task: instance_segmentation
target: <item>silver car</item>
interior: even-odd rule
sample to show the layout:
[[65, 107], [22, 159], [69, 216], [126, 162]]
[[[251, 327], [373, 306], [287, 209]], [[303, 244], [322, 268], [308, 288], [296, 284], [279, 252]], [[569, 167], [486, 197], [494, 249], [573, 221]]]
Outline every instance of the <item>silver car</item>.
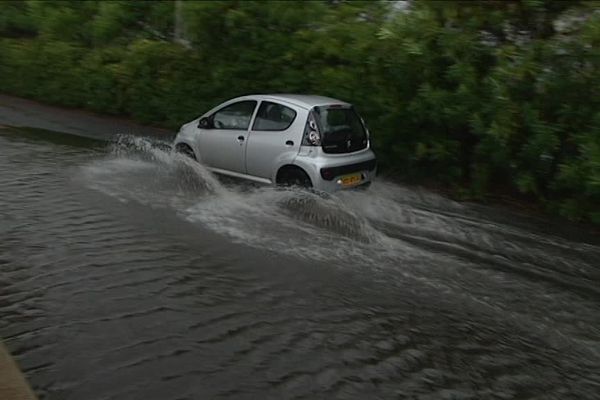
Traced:
[[369, 133], [363, 121], [350, 104], [336, 99], [321, 96], [286, 94], [267, 95], [249, 95], [232, 99], [212, 109], [198, 118], [182, 126], [175, 140], [175, 149], [201, 162], [211, 171], [222, 174], [268, 184], [295, 185], [331, 192], [340, 189], [368, 185], [376, 173], [376, 158], [370, 147]]

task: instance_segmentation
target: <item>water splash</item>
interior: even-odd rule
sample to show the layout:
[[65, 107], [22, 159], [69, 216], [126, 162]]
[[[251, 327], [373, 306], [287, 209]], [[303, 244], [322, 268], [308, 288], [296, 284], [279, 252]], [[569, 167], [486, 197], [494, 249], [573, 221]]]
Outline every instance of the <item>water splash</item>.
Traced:
[[[599, 247], [535, 234], [510, 225], [490, 221], [464, 204], [454, 202], [433, 193], [411, 189], [383, 181], [375, 182], [369, 191], [343, 191], [327, 195], [304, 190], [267, 187], [250, 187], [224, 184], [202, 165], [172, 150], [169, 144], [131, 136], [120, 136], [110, 147], [109, 155], [84, 166], [82, 174], [87, 185], [123, 201], [134, 201], [154, 207], [169, 207], [188, 221], [202, 225], [237, 242], [271, 250], [322, 259], [345, 259], [356, 256], [366, 263], [378, 265], [391, 260], [458, 257], [479, 264], [484, 261], [501, 269], [507, 269], [499, 258], [518, 262], [519, 268], [533, 271], [529, 264], [534, 264], [561, 274], [581, 275], [581, 264], [587, 265], [584, 271], [591, 279], [596, 275], [593, 265], [600, 255]], [[548, 255], [548, 245], [558, 250]], [[568, 255], [580, 258], [572, 261]]]
[[[353, 265], [378, 269], [390, 265], [417, 265], [438, 256], [413, 244], [410, 230], [415, 228], [415, 211], [406, 202], [418, 203], [419, 199], [412, 192], [398, 193], [399, 187], [385, 183], [375, 184], [369, 192], [345, 192], [325, 194], [293, 188], [249, 187], [223, 184], [202, 165], [170, 150], [162, 144], [134, 137], [120, 137], [111, 148], [109, 156], [96, 161], [83, 168], [86, 184], [122, 201], [134, 201], [148, 206], [169, 208], [188, 221], [228, 237], [233, 242], [267, 250], [320, 261], [334, 261], [344, 266]], [[443, 199], [432, 195], [426, 200], [434, 204], [443, 204]], [[423, 275], [422, 270], [416, 274], [405, 267], [403, 273], [414, 277]], [[392, 230], [382, 230], [382, 222], [391, 224]], [[404, 236], [397, 234], [402, 231], [408, 233]], [[430, 283], [439, 286], [440, 282]]]
[[319, 259], [336, 259], [354, 257], [370, 259], [371, 247], [388, 247], [389, 243], [384, 244], [386, 238], [373, 228], [368, 221], [339, 197], [295, 188], [249, 187], [223, 184], [202, 165], [172, 150], [168, 144], [130, 136], [120, 136], [110, 147], [109, 155], [83, 167], [82, 176], [86, 185], [125, 202], [133, 201], [154, 207], [170, 207], [187, 220], [204, 226], [237, 242], [281, 252]]

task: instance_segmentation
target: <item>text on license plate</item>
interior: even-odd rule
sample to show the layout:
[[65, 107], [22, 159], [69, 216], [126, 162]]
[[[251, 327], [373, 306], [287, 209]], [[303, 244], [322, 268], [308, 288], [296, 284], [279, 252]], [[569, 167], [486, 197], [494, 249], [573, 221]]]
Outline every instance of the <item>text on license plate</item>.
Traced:
[[362, 179], [362, 177], [360, 173], [356, 173], [358, 174], [354, 174], [343, 176], [340, 179], [342, 187], [343, 186], [351, 186], [360, 183]]

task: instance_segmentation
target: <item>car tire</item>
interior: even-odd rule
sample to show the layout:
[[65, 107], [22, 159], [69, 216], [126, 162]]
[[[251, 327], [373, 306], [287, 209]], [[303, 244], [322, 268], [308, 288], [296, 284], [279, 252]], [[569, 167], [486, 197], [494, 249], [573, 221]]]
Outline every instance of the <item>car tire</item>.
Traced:
[[305, 172], [298, 168], [284, 168], [279, 172], [277, 182], [278, 185], [284, 186], [288, 187], [295, 186], [306, 188], [312, 188], [312, 183], [309, 176]]
[[194, 160], [198, 160], [197, 159], [194, 152], [192, 148], [186, 144], [182, 143], [180, 143], [176, 145], [176, 152], [184, 155]]

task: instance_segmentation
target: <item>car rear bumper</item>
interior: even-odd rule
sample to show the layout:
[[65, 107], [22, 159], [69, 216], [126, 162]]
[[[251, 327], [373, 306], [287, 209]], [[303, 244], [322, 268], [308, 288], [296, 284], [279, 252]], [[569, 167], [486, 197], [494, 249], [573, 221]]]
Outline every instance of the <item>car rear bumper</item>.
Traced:
[[359, 152], [348, 154], [331, 156], [327, 156], [322, 154], [299, 154], [293, 163], [304, 169], [308, 174], [315, 189], [330, 192], [346, 189], [366, 186], [374, 179], [376, 172], [376, 158], [373, 152], [369, 148]]

